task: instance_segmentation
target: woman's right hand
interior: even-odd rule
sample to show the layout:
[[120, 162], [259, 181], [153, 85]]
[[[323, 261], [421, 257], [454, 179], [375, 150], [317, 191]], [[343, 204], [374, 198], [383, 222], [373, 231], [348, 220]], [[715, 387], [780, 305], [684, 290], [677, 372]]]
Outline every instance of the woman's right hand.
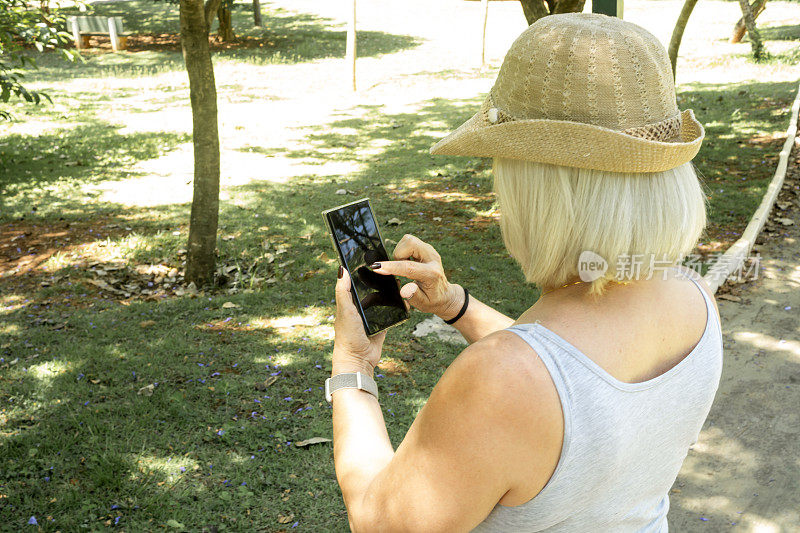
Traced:
[[440, 256], [432, 246], [412, 235], [406, 234], [398, 243], [394, 251], [395, 261], [382, 261], [379, 268], [373, 268], [374, 272], [381, 274], [392, 274], [411, 279], [411, 283], [403, 285], [400, 290], [401, 296], [413, 306], [423, 312], [435, 314], [445, 320], [455, 317], [463, 305], [464, 299], [463, 289], [457, 285], [449, 283], [444, 272]]

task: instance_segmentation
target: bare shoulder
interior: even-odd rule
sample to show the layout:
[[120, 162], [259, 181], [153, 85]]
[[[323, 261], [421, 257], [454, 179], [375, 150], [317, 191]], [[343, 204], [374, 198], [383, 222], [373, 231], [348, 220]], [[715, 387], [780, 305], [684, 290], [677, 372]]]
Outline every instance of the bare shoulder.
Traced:
[[521, 392], [533, 399], [555, 387], [546, 367], [533, 349], [516, 334], [503, 330], [491, 334], [467, 347], [452, 364], [447, 372], [460, 381], [469, 382], [477, 386], [482, 393], [489, 393], [496, 400], [511, 399], [519, 402]]
[[714, 303], [715, 308], [718, 314], [718, 309], [714, 293], [711, 290], [704, 278], [696, 271], [688, 267], [678, 266], [677, 269], [688, 278], [695, 280], [699, 285], [703, 291], [705, 291]]

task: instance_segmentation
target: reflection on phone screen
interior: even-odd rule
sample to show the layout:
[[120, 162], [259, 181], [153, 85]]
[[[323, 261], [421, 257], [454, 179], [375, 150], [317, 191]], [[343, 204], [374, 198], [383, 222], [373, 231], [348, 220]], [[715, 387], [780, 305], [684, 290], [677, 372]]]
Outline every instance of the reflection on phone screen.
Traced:
[[373, 263], [388, 260], [388, 255], [383, 245], [371, 210], [366, 200], [328, 213], [330, 226], [347, 268], [351, 275], [353, 291], [366, 319], [368, 332], [373, 334], [407, 318], [407, 311], [399, 291], [395, 277], [377, 274], [367, 267]]

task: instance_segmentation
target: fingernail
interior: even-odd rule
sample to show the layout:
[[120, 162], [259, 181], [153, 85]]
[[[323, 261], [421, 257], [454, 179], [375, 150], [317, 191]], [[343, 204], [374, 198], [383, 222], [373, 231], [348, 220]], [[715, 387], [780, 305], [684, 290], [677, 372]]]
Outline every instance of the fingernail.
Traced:
[[376, 270], [381, 268], [381, 263], [379, 262], [378, 262], [371, 264], [369, 268], [373, 270]]
[[340, 264], [337, 275], [339, 280], [340, 279], [343, 277], [344, 270], [342, 266]]

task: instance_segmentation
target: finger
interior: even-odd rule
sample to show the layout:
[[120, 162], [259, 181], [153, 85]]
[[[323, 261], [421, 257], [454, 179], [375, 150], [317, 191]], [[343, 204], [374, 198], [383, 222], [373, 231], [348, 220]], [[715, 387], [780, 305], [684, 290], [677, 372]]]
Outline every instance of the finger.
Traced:
[[401, 297], [407, 300], [410, 299], [415, 295], [419, 288], [416, 283], [410, 283], [405, 285], [400, 289], [400, 293]]
[[351, 288], [351, 279], [349, 274], [345, 269], [342, 276], [337, 281], [335, 287], [335, 293], [337, 312], [337, 316], [353, 313], [357, 313], [352, 299]]
[[413, 259], [424, 262], [440, 262], [441, 259], [438, 253], [431, 245], [412, 235], [406, 234], [398, 243], [394, 251], [394, 257], [399, 260], [406, 259]]
[[415, 280], [421, 283], [428, 283], [436, 280], [439, 267], [431, 264], [421, 263], [414, 261], [380, 261], [380, 268], [374, 269], [374, 272], [385, 275], [392, 274]]

